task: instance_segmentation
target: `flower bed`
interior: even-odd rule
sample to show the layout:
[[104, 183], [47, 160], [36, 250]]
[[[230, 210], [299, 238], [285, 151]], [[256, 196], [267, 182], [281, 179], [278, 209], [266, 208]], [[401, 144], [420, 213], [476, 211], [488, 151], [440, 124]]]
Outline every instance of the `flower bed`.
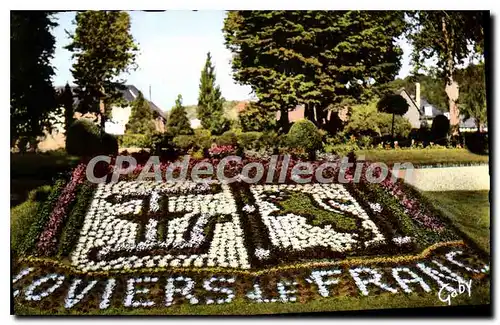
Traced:
[[[463, 283], [471, 278], [477, 283], [489, 283], [489, 257], [471, 246], [468, 240], [411, 189], [398, 183], [371, 184], [366, 182], [342, 184], [249, 184], [242, 182], [223, 184], [215, 180], [172, 182], [138, 181], [130, 178], [114, 183], [107, 183], [91, 186], [80, 179], [81, 165], [61, 193], [47, 224], [41, 231], [37, 247], [43, 254], [22, 257], [14, 261], [13, 278], [15, 304], [49, 310], [65, 309], [85, 313], [116, 307], [125, 308], [168, 308], [181, 304], [195, 305], [228, 304], [243, 300], [249, 303], [304, 303], [319, 298], [343, 296], [401, 295], [419, 293], [437, 292], [448, 284]], [[57, 251], [69, 254], [69, 261], [61, 262]], [[62, 203], [74, 201], [76, 193], [81, 193], [74, 208]]]

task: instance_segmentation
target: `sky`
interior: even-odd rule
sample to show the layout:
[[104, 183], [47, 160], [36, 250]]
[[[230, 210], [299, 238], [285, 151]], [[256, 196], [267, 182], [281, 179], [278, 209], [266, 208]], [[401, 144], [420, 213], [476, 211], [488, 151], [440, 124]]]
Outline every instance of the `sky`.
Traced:
[[[200, 75], [206, 59], [206, 53], [210, 50], [216, 73], [216, 81], [220, 86], [222, 94], [227, 100], [244, 100], [252, 98], [250, 87], [238, 85], [232, 78], [231, 65], [231, 52], [225, 48], [222, 30], [225, 11], [183, 11], [169, 10], [164, 12], [131, 12], [131, 32], [140, 49], [137, 59], [138, 69], [126, 76], [127, 84], [133, 84], [149, 99], [149, 87], [151, 86], [151, 100], [163, 110], [168, 110], [173, 107], [178, 94], [182, 95], [184, 105], [193, 105], [197, 103]], [[74, 84], [70, 69], [72, 65], [71, 53], [63, 47], [70, 43], [66, 31], [73, 32], [75, 27], [73, 23], [75, 15], [74, 11], [56, 14], [59, 25], [53, 30], [56, 40], [56, 49], [52, 62], [57, 71], [53, 79], [54, 86], [63, 86], [67, 83]], [[404, 52], [402, 66], [398, 76], [403, 77], [408, 75], [411, 68], [409, 63], [411, 48], [407, 42], [403, 40], [399, 42]]]

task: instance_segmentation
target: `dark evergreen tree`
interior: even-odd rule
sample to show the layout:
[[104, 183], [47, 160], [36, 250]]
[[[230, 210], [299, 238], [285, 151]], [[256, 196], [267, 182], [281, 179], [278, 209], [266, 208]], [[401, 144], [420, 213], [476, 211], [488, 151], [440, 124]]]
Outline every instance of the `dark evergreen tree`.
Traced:
[[67, 134], [69, 129], [73, 123], [74, 121], [74, 104], [73, 93], [71, 88], [67, 82], [59, 98], [60, 104], [64, 109], [64, 116], [65, 134]]
[[208, 52], [204, 68], [201, 73], [197, 111], [197, 114], [203, 128], [210, 130], [212, 134], [217, 135], [221, 134], [229, 128], [229, 122], [224, 115], [224, 99], [221, 94], [220, 88], [215, 83], [215, 67], [212, 65], [210, 52]]
[[139, 91], [138, 95], [132, 104], [132, 108], [131, 115], [128, 122], [126, 126], [126, 134], [134, 134], [151, 135], [155, 132], [154, 115], [148, 102], [144, 97], [142, 91]]
[[137, 47], [130, 31], [130, 17], [127, 12], [117, 11], [85, 11], [77, 13], [75, 18], [76, 28], [74, 33], [71, 37], [71, 44], [65, 47], [72, 52], [75, 62], [71, 71], [78, 87], [76, 91], [79, 101], [78, 111], [83, 113], [90, 112], [96, 113], [100, 117], [102, 129], [112, 103], [118, 103], [123, 99], [120, 90], [124, 89], [125, 80], [118, 78], [135, 66], [135, 62]]
[[55, 48], [55, 39], [50, 30], [57, 25], [54, 21], [51, 13], [40, 11], [11, 11], [11, 31], [10, 40], [11, 56], [10, 83], [11, 131], [11, 147], [17, 147], [23, 152], [26, 148], [26, 144], [30, 144], [32, 150], [36, 149], [38, 142], [37, 138], [42, 135], [45, 129], [50, 130], [52, 123], [50, 116], [50, 112], [58, 112], [56, 92], [52, 84], [51, 78], [54, 74], [54, 70], [50, 62], [53, 56]]
[[182, 105], [182, 96], [179, 94], [174, 107], [172, 109], [168, 117], [167, 124], [167, 131], [173, 135], [190, 135], [194, 133], [190, 125], [185, 109]]

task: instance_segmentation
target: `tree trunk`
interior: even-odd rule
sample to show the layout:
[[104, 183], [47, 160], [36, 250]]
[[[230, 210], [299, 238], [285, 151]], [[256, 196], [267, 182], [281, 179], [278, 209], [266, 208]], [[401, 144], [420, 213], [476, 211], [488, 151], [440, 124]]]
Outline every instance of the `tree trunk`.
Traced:
[[394, 134], [394, 125], [395, 119], [395, 115], [393, 112], [392, 116], [392, 120], [391, 133], [392, 145], [393, 149], [395, 147]]
[[449, 31], [447, 27], [446, 20], [444, 16], [442, 18], [442, 29], [445, 41], [447, 54], [446, 75], [446, 80], [445, 91], [448, 97], [449, 102], [450, 124], [450, 128], [452, 131], [452, 135], [458, 135], [459, 115], [459, 111], [457, 103], [459, 93], [458, 84], [454, 81], [453, 76], [454, 68], [453, 45], [453, 30]]
[[288, 108], [283, 106], [280, 109], [280, 115], [279, 124], [280, 128], [282, 131], [282, 133], [287, 133], [289, 129], [290, 124], [289, 119], [288, 112]]

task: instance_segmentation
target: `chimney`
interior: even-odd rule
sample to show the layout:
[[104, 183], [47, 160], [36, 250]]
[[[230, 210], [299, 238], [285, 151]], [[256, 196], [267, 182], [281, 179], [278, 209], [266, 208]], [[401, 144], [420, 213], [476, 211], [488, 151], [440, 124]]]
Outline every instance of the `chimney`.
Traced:
[[416, 82], [418, 83], [415, 83], [416, 90], [415, 91], [415, 102], [419, 110], [421, 108], [420, 93], [420, 83]]

